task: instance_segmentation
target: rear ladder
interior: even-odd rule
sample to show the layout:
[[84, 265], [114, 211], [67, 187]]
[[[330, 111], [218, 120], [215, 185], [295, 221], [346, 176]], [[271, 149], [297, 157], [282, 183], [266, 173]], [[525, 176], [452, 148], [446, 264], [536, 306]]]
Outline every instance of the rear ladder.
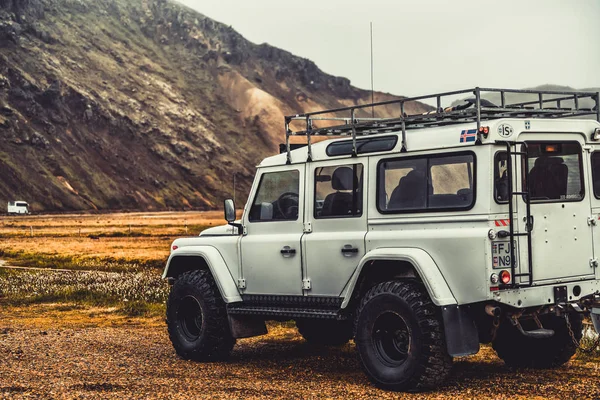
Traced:
[[[534, 223], [530, 208], [530, 184], [528, 162], [528, 147], [526, 142], [500, 142], [505, 145], [507, 150], [507, 168], [509, 196], [508, 200], [509, 212], [509, 233], [511, 257], [511, 271], [512, 283], [503, 286], [503, 288], [531, 287], [533, 283], [532, 237], [533, 223]], [[514, 202], [518, 196], [522, 196], [525, 203], [525, 232], [515, 232], [516, 227], [514, 210], [515, 206]], [[519, 259], [521, 267], [518, 274], [516, 270], [516, 263], [515, 238], [519, 239], [525, 236], [527, 243], [527, 262], [526, 269], [523, 268], [523, 263]], [[524, 180], [526, 185], [525, 189], [522, 182], [520, 191], [516, 190], [516, 185], [513, 181], [513, 155], [521, 160], [521, 165], [524, 170]], [[527, 277], [527, 283], [517, 282], [523, 277]], [[517, 247], [521, 248], [520, 240], [517, 240]], [[522, 146], [520, 151], [515, 148], [519, 145]], [[513, 145], [515, 149], [513, 152]]]

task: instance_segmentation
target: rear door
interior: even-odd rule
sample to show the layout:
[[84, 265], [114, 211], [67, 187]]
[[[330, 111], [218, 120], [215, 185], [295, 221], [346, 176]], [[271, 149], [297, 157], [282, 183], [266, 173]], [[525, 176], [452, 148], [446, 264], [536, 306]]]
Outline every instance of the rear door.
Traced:
[[367, 222], [365, 208], [364, 177], [367, 176], [366, 165], [353, 159], [347, 161], [337, 160], [308, 164], [307, 173], [312, 175], [312, 179], [307, 179], [306, 220], [311, 232], [304, 235], [302, 239], [303, 245], [304, 271], [305, 279], [310, 280], [310, 289], [305, 292], [309, 295], [324, 296], [339, 296], [365, 252], [365, 238], [367, 230]]
[[[593, 276], [595, 271], [590, 265], [593, 253], [592, 227], [589, 221], [591, 215], [590, 200], [591, 190], [586, 191], [585, 178], [588, 168], [584, 160], [587, 156], [582, 150], [585, 144], [579, 138], [566, 141], [527, 141], [528, 148], [527, 167], [529, 171], [531, 206], [531, 215], [533, 219], [532, 241], [533, 275], [534, 282], [561, 279], [580, 279]], [[525, 237], [519, 240], [518, 248], [521, 272], [526, 272], [528, 252]], [[525, 232], [525, 208], [523, 203], [519, 201], [518, 231]]]
[[[590, 156], [590, 160], [589, 164], [591, 167], [591, 171], [587, 175], [589, 179], [588, 187], [590, 187], [589, 194], [592, 210], [592, 216], [595, 220], [597, 224], [593, 227], [594, 233], [593, 237], [594, 243], [594, 256], [597, 261], [600, 257], [600, 146], [595, 146]], [[600, 279], [600, 266], [595, 266], [596, 274], [596, 279]]]

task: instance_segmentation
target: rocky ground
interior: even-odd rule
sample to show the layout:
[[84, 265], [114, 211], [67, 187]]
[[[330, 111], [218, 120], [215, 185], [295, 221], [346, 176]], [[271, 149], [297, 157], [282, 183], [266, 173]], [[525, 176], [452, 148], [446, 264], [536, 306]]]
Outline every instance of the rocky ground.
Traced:
[[47, 304], [21, 308], [0, 308], [0, 359], [3, 363], [0, 378], [0, 398], [275, 398], [569, 398], [600, 398], [600, 366], [597, 360], [574, 359], [564, 367], [549, 371], [509, 371], [487, 346], [477, 355], [456, 361], [453, 373], [446, 385], [433, 392], [417, 394], [401, 394], [382, 391], [371, 385], [361, 371], [352, 343], [340, 348], [321, 348], [310, 346], [297, 334], [294, 327], [283, 325], [272, 325], [267, 336], [238, 341], [229, 362], [204, 364], [186, 361], [177, 358], [168, 339], [162, 318], [131, 318], [114, 313], [111, 309]]

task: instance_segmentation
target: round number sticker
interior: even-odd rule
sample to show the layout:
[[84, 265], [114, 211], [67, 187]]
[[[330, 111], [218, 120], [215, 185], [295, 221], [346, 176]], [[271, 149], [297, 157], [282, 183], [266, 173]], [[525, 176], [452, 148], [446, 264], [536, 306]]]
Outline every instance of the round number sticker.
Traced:
[[498, 134], [503, 137], [506, 138], [512, 136], [513, 132], [513, 128], [508, 124], [502, 124], [498, 126]]

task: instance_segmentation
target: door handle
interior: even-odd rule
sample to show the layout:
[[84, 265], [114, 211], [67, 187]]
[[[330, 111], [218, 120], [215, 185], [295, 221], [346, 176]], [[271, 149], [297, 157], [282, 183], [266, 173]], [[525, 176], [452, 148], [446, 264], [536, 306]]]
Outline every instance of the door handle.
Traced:
[[284, 246], [280, 251], [280, 252], [285, 258], [290, 257], [296, 254], [296, 250], [292, 248], [289, 246]]
[[353, 256], [359, 252], [359, 249], [350, 245], [345, 245], [341, 250], [342, 254], [347, 257]]
[[525, 227], [527, 232], [531, 232], [533, 230], [534, 220], [534, 216], [530, 215], [528, 221], [526, 217], [524, 219], [526, 223], [526, 225]]

